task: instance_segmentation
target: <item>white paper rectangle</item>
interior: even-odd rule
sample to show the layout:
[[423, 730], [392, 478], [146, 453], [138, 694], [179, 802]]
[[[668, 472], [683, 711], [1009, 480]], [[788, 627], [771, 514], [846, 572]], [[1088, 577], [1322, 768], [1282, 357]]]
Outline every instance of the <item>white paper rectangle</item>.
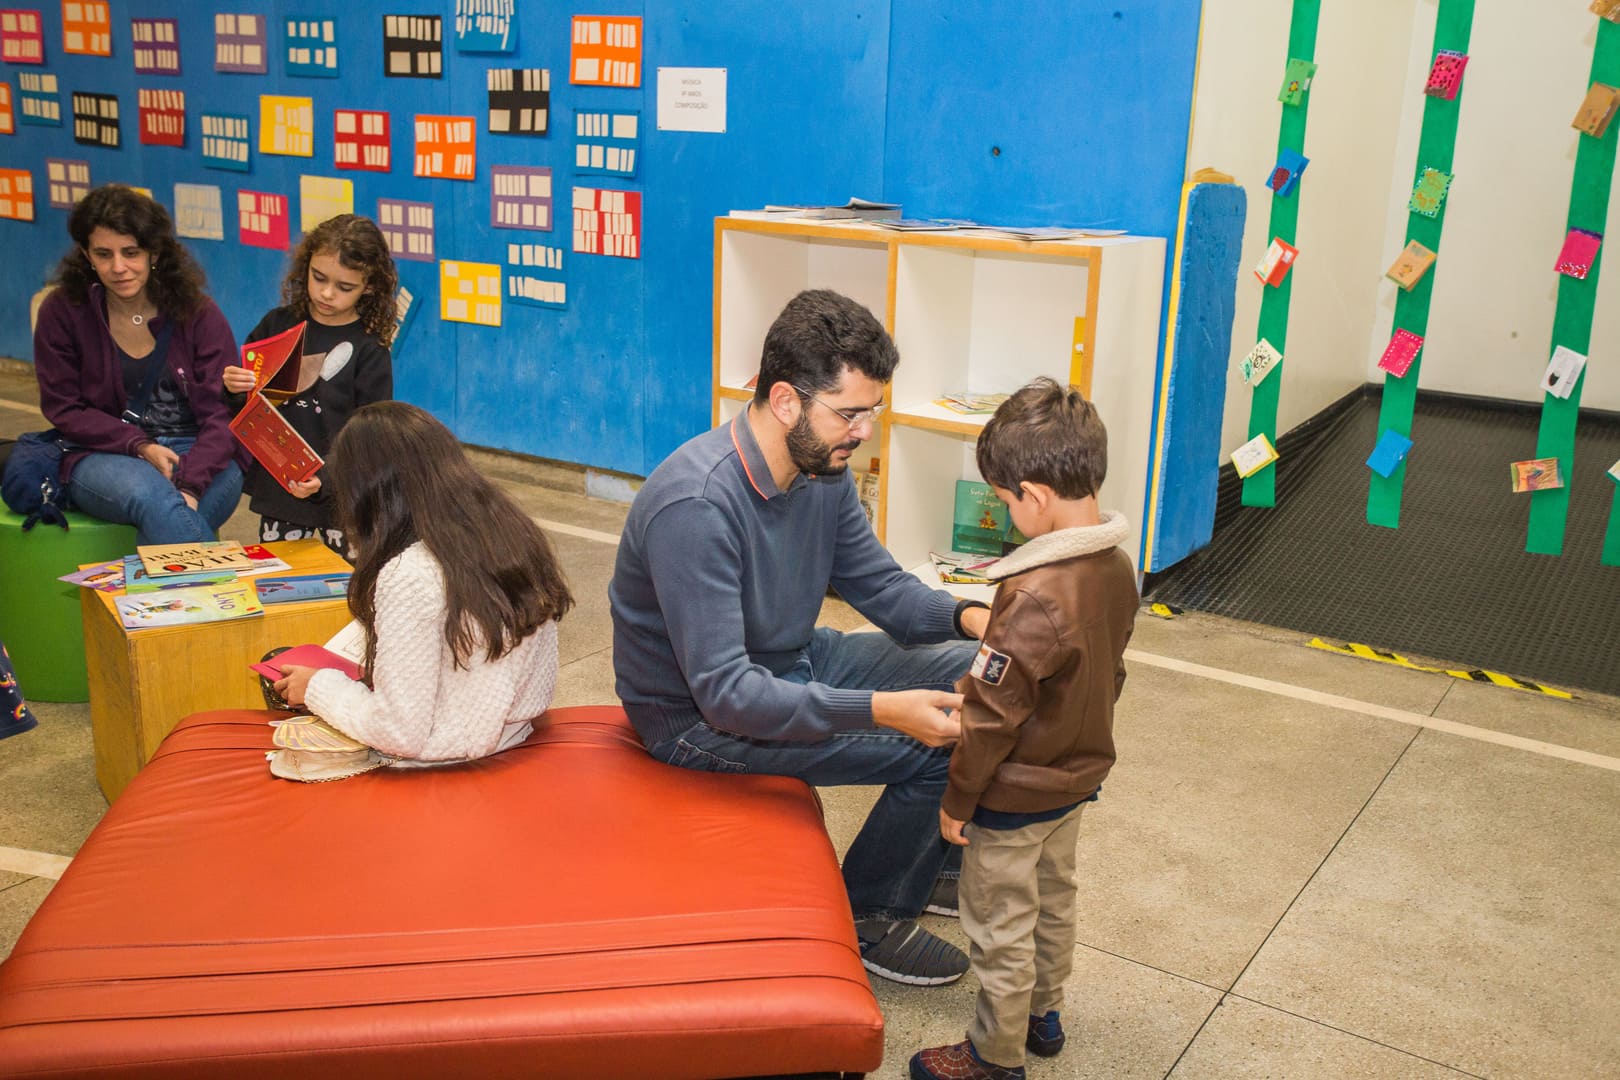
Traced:
[[657, 106], [658, 126], [660, 130], [724, 133], [726, 129], [726, 68], [685, 68], [659, 67], [657, 83]]
[[1540, 385], [1543, 391], [1561, 399], [1568, 399], [1583, 370], [1587, 357], [1561, 345], [1556, 347], [1549, 362]]

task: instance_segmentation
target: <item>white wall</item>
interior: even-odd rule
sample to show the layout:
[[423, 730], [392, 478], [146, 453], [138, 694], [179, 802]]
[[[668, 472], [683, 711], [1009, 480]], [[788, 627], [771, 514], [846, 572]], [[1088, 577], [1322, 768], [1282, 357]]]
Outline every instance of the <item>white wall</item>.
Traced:
[[[1553, 263], [1562, 240], [1578, 132], [1569, 126], [1586, 89], [1596, 22], [1584, 5], [1531, 5], [1519, 0], [1477, 0], [1454, 169], [1421, 375], [1422, 388], [1533, 401], [1548, 353], [1557, 282]], [[1390, 334], [1397, 287], [1382, 276], [1403, 245], [1438, 0], [1370, 0], [1322, 4], [1305, 152], [1311, 162], [1302, 185], [1286, 363], [1282, 370], [1278, 431], [1286, 432], [1366, 381], [1383, 381], [1375, 364]], [[1263, 287], [1249, 273], [1267, 248], [1271, 193], [1264, 184], [1274, 161], [1281, 106], [1275, 99], [1287, 55], [1290, 0], [1207, 0], [1187, 170], [1211, 166], [1233, 174], [1247, 189], [1249, 204], [1222, 433], [1223, 455], [1247, 439], [1250, 394], [1236, 368], [1254, 342]], [[1620, 409], [1620, 372], [1603, 373], [1601, 351], [1620, 331], [1620, 271], [1602, 280], [1583, 406]]]

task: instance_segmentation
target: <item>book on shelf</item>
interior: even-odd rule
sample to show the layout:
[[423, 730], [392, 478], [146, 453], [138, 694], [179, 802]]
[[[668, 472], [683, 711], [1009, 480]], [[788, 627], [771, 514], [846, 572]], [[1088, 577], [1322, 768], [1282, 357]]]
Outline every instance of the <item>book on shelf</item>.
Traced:
[[979, 481], [957, 480], [952, 533], [952, 551], [970, 554], [1001, 556], [1009, 553], [1028, 540], [1013, 526], [1008, 508], [995, 494], [991, 485]]
[[1009, 397], [1009, 393], [975, 393], [965, 392], [948, 393], [934, 402], [939, 405], [954, 412], [967, 415], [986, 415], [994, 413], [997, 407]]
[[221, 569], [153, 576], [149, 572], [138, 555], [125, 556], [122, 565], [122, 590], [127, 593], [140, 593], [191, 586], [228, 583], [237, 579], [238, 571], [231, 569]]
[[115, 603], [121, 623], [125, 629], [140, 629], [226, 620], [260, 615], [263, 610], [251, 585], [236, 581], [224, 584], [201, 585], [151, 592], [126, 594], [115, 599]]
[[769, 204], [763, 208], [767, 215], [823, 220], [854, 219], [861, 220], [882, 220], [899, 219], [901, 215], [901, 204], [879, 202], [858, 198], [851, 198], [843, 205], [821, 204]]
[[252, 561], [238, 541], [210, 541], [193, 543], [158, 545], [137, 545], [136, 552], [147, 573], [153, 577], [221, 570], [235, 571], [252, 566]]
[[338, 573], [267, 577], [255, 577], [254, 584], [261, 602], [267, 605], [304, 601], [341, 599], [346, 597], [351, 574], [347, 572]]
[[896, 218], [892, 219], [876, 219], [873, 223], [879, 227], [895, 231], [908, 232], [921, 232], [952, 231], [961, 227], [955, 222], [941, 219], [915, 219]]
[[263, 393], [253, 392], [239, 414], [229, 422], [229, 428], [272, 478], [290, 492], [292, 482], [308, 481], [324, 465], [324, 461]]
[[269, 397], [284, 399], [296, 394], [302, 379], [303, 357], [303, 345], [306, 323], [302, 321], [287, 329], [270, 337], [246, 343], [242, 347], [242, 366], [253, 372], [255, 381], [252, 393], [263, 393]]

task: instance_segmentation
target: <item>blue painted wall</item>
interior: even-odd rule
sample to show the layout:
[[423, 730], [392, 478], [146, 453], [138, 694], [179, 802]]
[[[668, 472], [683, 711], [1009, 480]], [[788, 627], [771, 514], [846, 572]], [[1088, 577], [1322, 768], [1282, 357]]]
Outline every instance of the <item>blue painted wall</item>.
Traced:
[[[95, 184], [116, 180], [147, 186], [168, 203], [176, 181], [219, 185], [227, 213], [225, 242], [187, 241], [209, 273], [213, 293], [241, 335], [274, 301], [286, 256], [238, 244], [231, 211], [238, 188], [288, 193], [297, 234], [298, 176], [308, 173], [354, 180], [356, 212], [374, 215], [379, 196], [435, 202], [439, 257], [500, 263], [507, 242], [540, 239], [572, 248], [568, 230], [575, 108], [641, 111], [643, 142], [635, 180], [582, 175], [579, 184], [645, 192], [641, 260], [565, 254], [569, 306], [561, 311], [507, 304], [500, 330], [438, 321], [437, 264], [402, 261], [399, 269], [422, 306], [395, 358], [397, 394], [433, 410], [469, 442], [642, 475], [709, 420], [714, 218], [733, 208], [864, 196], [904, 202], [908, 214], [1120, 227], [1147, 234], [1172, 236], [1183, 170], [1199, 13], [1198, 0], [1098, 3], [1091, 0], [1038, 0], [1022, 5], [911, 0], [830, 0], [811, 6], [736, 0], [558, 5], [519, 0], [516, 53], [460, 54], [447, 39], [443, 80], [383, 79], [382, 15], [439, 14], [451, 23], [452, 2], [350, 0], [337, 15], [341, 79], [289, 77], [280, 56], [280, 18], [332, 9], [324, 3], [113, 1], [111, 59], [62, 54], [59, 2], [37, 0], [47, 28], [45, 68], [0, 65], [15, 97], [17, 71], [44, 70], [59, 75], [66, 119], [61, 129], [23, 125], [0, 139], [0, 165], [35, 171], [37, 222], [0, 221], [0, 243], [9, 255], [0, 280], [0, 355], [29, 357], [26, 305], [67, 243], [64, 212], [46, 208], [44, 158], [87, 158]], [[572, 86], [566, 81], [571, 14], [643, 15], [645, 76], [640, 91]], [[728, 68], [728, 129], [724, 135], [656, 131], [656, 69], [661, 66]], [[487, 68], [548, 67], [552, 73], [552, 133], [541, 139], [485, 133]], [[553, 168], [558, 230], [547, 235], [489, 227], [489, 165], [541, 165]], [[414, 113], [473, 115], [479, 124], [476, 181], [421, 180], [411, 175]], [[331, 112], [341, 106], [391, 111], [394, 170], [388, 174], [333, 169]], [[271, 63], [264, 77], [213, 72], [213, 12], [257, 12], [270, 20]], [[310, 96], [316, 105], [313, 159], [257, 154], [260, 94]], [[198, 116], [204, 109], [250, 114], [256, 151], [247, 175], [202, 168]], [[184, 88], [189, 116], [186, 148], [144, 147], [137, 142], [136, 87]], [[69, 96], [74, 89], [118, 93], [123, 114], [123, 150], [96, 149], [72, 142]], [[179, 17], [183, 74], [178, 77], [133, 74], [130, 17]]]

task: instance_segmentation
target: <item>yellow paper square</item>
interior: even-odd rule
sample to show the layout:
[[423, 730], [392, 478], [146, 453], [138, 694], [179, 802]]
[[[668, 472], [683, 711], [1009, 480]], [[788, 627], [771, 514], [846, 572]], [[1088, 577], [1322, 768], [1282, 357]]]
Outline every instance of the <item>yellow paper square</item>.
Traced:
[[313, 157], [313, 98], [261, 95], [260, 152], [266, 154]]
[[501, 265], [460, 261], [440, 260], [441, 320], [492, 326], [501, 326]]

